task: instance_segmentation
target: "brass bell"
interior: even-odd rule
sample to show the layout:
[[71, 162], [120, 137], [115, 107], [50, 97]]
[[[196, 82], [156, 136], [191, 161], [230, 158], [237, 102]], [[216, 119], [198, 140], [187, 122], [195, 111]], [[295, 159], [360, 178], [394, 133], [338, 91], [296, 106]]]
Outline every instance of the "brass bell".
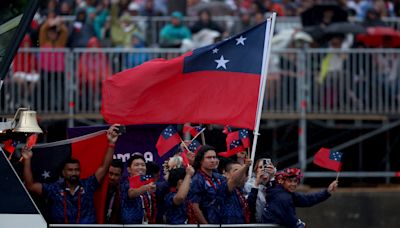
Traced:
[[14, 132], [31, 133], [43, 133], [42, 129], [39, 127], [36, 116], [36, 112], [35, 111], [27, 110], [23, 110], [25, 111], [21, 111], [19, 120], [16, 126], [13, 130]]

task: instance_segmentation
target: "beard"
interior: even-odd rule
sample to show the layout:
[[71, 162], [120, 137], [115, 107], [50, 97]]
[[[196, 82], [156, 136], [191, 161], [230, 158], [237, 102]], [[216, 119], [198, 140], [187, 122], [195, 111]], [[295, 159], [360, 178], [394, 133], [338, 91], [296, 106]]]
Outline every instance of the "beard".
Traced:
[[79, 183], [79, 176], [75, 175], [71, 176], [67, 179], [70, 183], [71, 184], [73, 184], [74, 185]]

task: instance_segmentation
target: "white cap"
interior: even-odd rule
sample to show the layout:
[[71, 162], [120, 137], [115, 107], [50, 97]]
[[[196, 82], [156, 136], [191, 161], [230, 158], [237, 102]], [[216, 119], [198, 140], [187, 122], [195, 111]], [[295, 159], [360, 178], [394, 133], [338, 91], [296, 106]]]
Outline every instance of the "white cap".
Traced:
[[131, 2], [128, 7], [128, 10], [131, 11], [138, 11], [139, 9], [139, 5], [136, 3], [135, 2]]

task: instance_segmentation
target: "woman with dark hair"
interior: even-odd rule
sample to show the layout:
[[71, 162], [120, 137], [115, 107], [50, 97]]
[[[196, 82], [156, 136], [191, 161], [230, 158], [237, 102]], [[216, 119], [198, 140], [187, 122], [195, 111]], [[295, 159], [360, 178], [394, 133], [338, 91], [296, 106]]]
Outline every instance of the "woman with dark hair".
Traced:
[[246, 165], [242, 166], [240, 170], [234, 174], [234, 175], [228, 182], [225, 177], [215, 171], [219, 162], [214, 147], [207, 145], [203, 145], [195, 157], [193, 166], [196, 170], [196, 174], [193, 176], [190, 191], [190, 201], [192, 205], [194, 218], [201, 224], [222, 224], [222, 206], [226, 198], [227, 194], [231, 192], [240, 184], [240, 180], [245, 176], [247, 170], [251, 163], [250, 161], [245, 162]]

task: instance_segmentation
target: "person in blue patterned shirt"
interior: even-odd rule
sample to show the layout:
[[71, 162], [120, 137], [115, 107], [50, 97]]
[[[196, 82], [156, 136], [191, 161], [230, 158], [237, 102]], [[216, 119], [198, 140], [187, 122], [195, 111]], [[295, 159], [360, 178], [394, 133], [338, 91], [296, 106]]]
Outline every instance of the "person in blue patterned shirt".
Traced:
[[[250, 224], [250, 215], [251, 217], [250, 210], [248, 200], [245, 196], [243, 189], [244, 185], [247, 180], [247, 175], [245, 175], [241, 178], [239, 186], [235, 187], [235, 189], [226, 196], [225, 202], [223, 206], [223, 213], [222, 224]], [[233, 178], [235, 173], [241, 170], [242, 166], [247, 166], [246, 163], [242, 165], [237, 161], [230, 160], [232, 161], [228, 161], [224, 168], [224, 175], [228, 181]], [[255, 201], [257, 196], [257, 192], [253, 190], [253, 192], [249, 194], [249, 199]], [[250, 163], [249, 162], [250, 160], [244, 158], [244, 162]]]
[[71, 158], [66, 161], [62, 171], [63, 179], [51, 184], [43, 184], [38, 182], [34, 182], [31, 167], [32, 150], [25, 148], [22, 151], [23, 161], [24, 165], [23, 174], [25, 185], [29, 191], [47, 197], [50, 203], [50, 223], [69, 223], [92, 224], [96, 223], [96, 218], [94, 206], [94, 193], [104, 178], [110, 165], [114, 151], [115, 144], [118, 138], [118, 134], [117, 125], [112, 125], [107, 132], [107, 136], [109, 144], [107, 151], [102, 164], [97, 170], [94, 175], [82, 180], [79, 178], [80, 174], [80, 165], [79, 160]]
[[[129, 183], [129, 180], [123, 180], [121, 186], [121, 222], [124, 224], [139, 224], [154, 223], [156, 214], [155, 213], [155, 209], [156, 207], [154, 203], [155, 198], [154, 193], [156, 189], [156, 186], [154, 182], [140, 186], [139, 188], [132, 188]], [[146, 174], [146, 165], [144, 157], [140, 154], [135, 154], [129, 158], [127, 165], [129, 176], [144, 175]]]
[[189, 204], [188, 206], [187, 196], [190, 188], [191, 178], [195, 172], [193, 168], [189, 165], [186, 169], [182, 168], [177, 168], [170, 170], [169, 176], [168, 178], [168, 182], [170, 186], [170, 192], [166, 195], [165, 200], [165, 209], [166, 223], [171, 224], [186, 224], [188, 220], [188, 215], [187, 215]]
[[194, 216], [198, 223], [203, 224], [221, 224], [223, 215], [222, 210], [225, 199], [228, 193], [232, 192], [240, 183], [241, 178], [245, 175], [248, 165], [244, 166], [237, 172], [233, 176], [233, 178], [227, 181], [225, 177], [215, 171], [217, 168], [219, 162], [214, 148], [204, 144], [196, 155], [193, 167], [196, 169], [196, 174], [193, 176], [189, 194], [189, 198], [192, 204]]

